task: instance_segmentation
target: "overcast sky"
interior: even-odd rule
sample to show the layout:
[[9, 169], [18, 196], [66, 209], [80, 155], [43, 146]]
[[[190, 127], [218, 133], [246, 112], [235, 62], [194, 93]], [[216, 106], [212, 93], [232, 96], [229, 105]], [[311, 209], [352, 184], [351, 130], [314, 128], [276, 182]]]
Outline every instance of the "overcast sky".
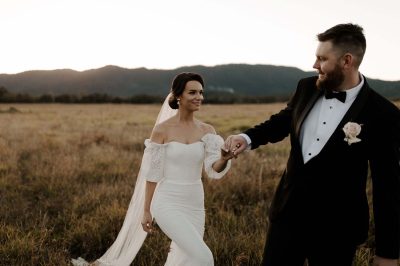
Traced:
[[367, 51], [360, 71], [369, 77], [387, 80], [400, 80], [400, 35], [398, 30], [400, 26], [400, 0], [336, 0], [332, 1], [308, 0], [109, 0], [0, 0], [0, 73], [16, 73], [28, 70], [69, 68], [76, 70], [83, 70], [97, 68], [107, 65], [115, 65], [128, 68], [142, 67], [168, 69], [199, 64], [209, 66], [232, 63], [267, 64], [293, 66], [306, 71], [312, 70], [317, 43], [315, 35], [339, 23], [353, 22], [361, 25], [364, 29], [367, 40]]

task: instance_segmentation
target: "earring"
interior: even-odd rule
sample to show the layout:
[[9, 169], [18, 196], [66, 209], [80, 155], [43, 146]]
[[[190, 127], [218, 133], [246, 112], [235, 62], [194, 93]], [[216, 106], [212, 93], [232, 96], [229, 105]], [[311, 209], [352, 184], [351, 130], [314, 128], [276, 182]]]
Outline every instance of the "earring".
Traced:
[[177, 104], [180, 105], [180, 99], [178, 97], [177, 102]]

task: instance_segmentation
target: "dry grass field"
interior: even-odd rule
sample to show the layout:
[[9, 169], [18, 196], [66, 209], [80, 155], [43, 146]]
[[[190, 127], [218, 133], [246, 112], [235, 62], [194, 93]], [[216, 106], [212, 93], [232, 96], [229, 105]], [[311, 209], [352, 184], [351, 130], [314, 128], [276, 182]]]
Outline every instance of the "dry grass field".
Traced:
[[[159, 105], [75, 105], [39, 104], [33, 105], [16, 104], [12, 105], [0, 105], [0, 265], [69, 265], [70, 258], [80, 256], [93, 260], [102, 255], [113, 241], [121, 226], [132, 194], [144, 146], [144, 139], [148, 138], [159, 109]], [[234, 161], [232, 169], [223, 180], [204, 179], [207, 215], [205, 240], [213, 252], [216, 265], [259, 265], [265, 238], [268, 208], [276, 185], [286, 162], [290, 144], [286, 140], [280, 143], [267, 146], [246, 154]], [[204, 105], [197, 118], [214, 125], [218, 133], [225, 137], [264, 120], [285, 105], [281, 104], [259, 105]], [[163, 265], [167, 255], [169, 240], [159, 231], [147, 238], [133, 265]], [[368, 265], [373, 255], [374, 240], [371, 236], [366, 245], [358, 250], [355, 265]]]

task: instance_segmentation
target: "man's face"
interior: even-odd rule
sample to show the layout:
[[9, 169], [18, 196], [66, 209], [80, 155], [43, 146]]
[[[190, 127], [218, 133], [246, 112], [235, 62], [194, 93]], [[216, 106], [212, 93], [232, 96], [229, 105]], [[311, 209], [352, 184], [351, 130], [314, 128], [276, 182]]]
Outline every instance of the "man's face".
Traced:
[[344, 79], [344, 75], [342, 67], [340, 63], [341, 56], [339, 55], [339, 51], [333, 47], [333, 44], [329, 41], [324, 42], [320, 42], [317, 48], [316, 55], [316, 60], [313, 66], [314, 69], [316, 69], [319, 75], [317, 82], [317, 87], [332, 90], [336, 90], [343, 83]]

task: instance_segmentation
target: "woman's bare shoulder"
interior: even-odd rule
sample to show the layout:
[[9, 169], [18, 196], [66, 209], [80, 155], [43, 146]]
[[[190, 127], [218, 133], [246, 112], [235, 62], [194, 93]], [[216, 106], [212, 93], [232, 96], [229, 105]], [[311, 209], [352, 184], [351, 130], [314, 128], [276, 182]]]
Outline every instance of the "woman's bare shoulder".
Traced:
[[151, 140], [152, 141], [158, 143], [164, 143], [164, 142], [167, 138], [168, 132], [170, 127], [173, 126], [174, 122], [174, 121], [173, 117], [172, 117], [158, 124], [154, 127], [150, 138]]
[[216, 132], [213, 126], [209, 124], [203, 122], [199, 120], [198, 121], [199, 125], [202, 130], [204, 134], [216, 134]]
[[166, 136], [166, 127], [162, 123], [157, 125], [153, 128], [153, 130], [151, 134], [150, 140], [153, 142], [161, 144], [165, 142], [164, 141]]

